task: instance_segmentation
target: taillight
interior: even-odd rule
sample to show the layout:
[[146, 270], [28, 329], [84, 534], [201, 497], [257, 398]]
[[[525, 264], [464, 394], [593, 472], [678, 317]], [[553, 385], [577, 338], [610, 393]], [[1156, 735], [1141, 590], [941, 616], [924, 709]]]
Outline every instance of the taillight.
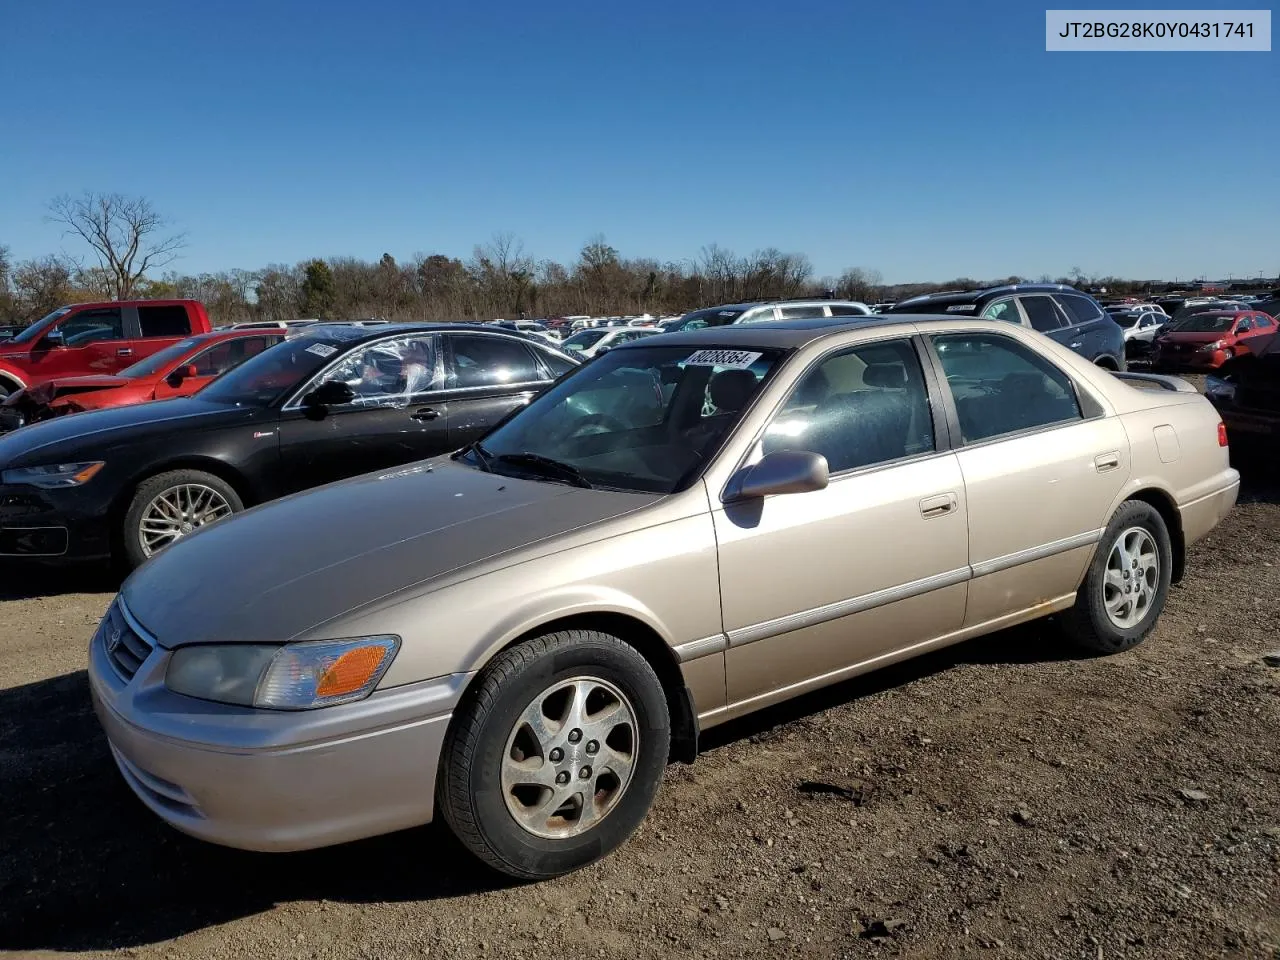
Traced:
[[1220, 421], [1217, 426], [1218, 441], [1219, 447], [1228, 447], [1228, 440], [1227, 429], [1224, 422]]

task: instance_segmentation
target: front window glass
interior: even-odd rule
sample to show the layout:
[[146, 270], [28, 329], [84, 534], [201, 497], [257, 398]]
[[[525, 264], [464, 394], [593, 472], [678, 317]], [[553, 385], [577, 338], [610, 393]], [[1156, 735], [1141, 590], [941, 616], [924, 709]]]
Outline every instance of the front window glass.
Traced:
[[57, 328], [62, 335], [62, 345], [68, 347], [80, 347], [96, 342], [122, 339], [124, 335], [122, 312], [119, 308], [102, 308], [80, 311], [60, 323]]
[[355, 394], [354, 406], [391, 406], [406, 405], [412, 397], [441, 387], [434, 338], [428, 335], [378, 341], [355, 351], [325, 375], [323, 382], [338, 381], [346, 383]]
[[767, 428], [761, 443], [764, 455], [780, 450], [802, 450], [824, 455], [832, 473], [865, 467], [934, 451], [935, 447], [932, 419], [923, 373], [915, 351], [906, 340], [858, 347], [829, 357], [807, 373], [801, 380], [772, 424]]
[[1022, 304], [1032, 328], [1041, 332], [1049, 332], [1059, 329], [1063, 324], [1063, 319], [1054, 301], [1048, 296], [1026, 296], [1022, 298]]
[[1017, 324], [1021, 324], [1021, 318], [1014, 300], [1010, 299], [998, 300], [988, 305], [983, 311], [981, 317], [987, 319], [1000, 320]]
[[194, 339], [186, 339], [163, 349], [121, 371], [118, 375], [127, 378], [136, 378], [152, 376], [163, 371], [183, 357], [187, 353], [196, 346], [198, 341]]
[[266, 407], [276, 403], [337, 357], [344, 348], [342, 331], [350, 330], [352, 337], [359, 336], [360, 328], [336, 328], [322, 339], [314, 336], [284, 341], [248, 360], [216, 380], [199, 392], [200, 400], [237, 406]]
[[47, 327], [55, 322], [59, 318], [71, 311], [72, 307], [61, 307], [44, 316], [13, 338], [12, 343], [28, 343], [33, 342], [46, 332]]
[[[667, 332], [672, 332], [701, 329], [735, 323], [744, 311], [740, 309], [715, 307], [691, 312], [672, 323], [666, 328]], [[773, 317], [771, 309], [769, 317]]]
[[482, 440], [481, 447], [465, 454], [468, 462], [511, 475], [642, 492], [671, 493], [688, 485], [709, 463], [776, 366], [780, 353], [775, 350], [726, 349], [654, 345], [608, 352], [559, 382]]
[[1081, 419], [1080, 409], [1071, 380], [1050, 362], [1024, 346], [1004, 337], [975, 333], [934, 336], [933, 341], [954, 399], [964, 441], [971, 443], [1010, 433]]

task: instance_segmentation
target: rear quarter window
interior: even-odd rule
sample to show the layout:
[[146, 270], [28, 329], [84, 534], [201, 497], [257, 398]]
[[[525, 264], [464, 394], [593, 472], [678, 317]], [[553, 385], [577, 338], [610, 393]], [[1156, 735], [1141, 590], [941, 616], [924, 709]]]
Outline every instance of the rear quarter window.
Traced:
[[1066, 294], [1056, 296], [1056, 298], [1068, 316], [1076, 324], [1088, 323], [1098, 319], [1102, 316], [1102, 312], [1095, 302], [1086, 297]]
[[192, 333], [189, 315], [186, 308], [180, 305], [171, 306], [139, 306], [138, 313], [142, 337], [175, 337], [186, 336]]

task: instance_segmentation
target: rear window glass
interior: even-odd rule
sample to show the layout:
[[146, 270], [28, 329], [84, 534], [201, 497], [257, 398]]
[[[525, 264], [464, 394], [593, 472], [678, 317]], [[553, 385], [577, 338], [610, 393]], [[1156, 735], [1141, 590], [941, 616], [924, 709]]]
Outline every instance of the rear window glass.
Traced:
[[138, 311], [142, 337], [188, 336], [192, 331], [189, 316], [186, 308], [180, 305], [168, 306], [139, 306]]

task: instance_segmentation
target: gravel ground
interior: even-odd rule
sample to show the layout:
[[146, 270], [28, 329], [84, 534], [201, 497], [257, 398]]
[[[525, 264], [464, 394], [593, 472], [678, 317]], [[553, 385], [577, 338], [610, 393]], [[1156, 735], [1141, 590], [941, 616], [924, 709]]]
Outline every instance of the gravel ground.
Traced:
[[1042, 623], [983, 638], [822, 692], [710, 733], [696, 766], [672, 765], [647, 823], [617, 855], [574, 876], [534, 886], [509, 885], [473, 864], [443, 829], [431, 827], [324, 851], [272, 857], [219, 849], [164, 828], [132, 797], [114, 769], [88, 703], [83, 648], [115, 585], [90, 570], [32, 577], [31, 572], [0, 567], [0, 685], [0, 948], [26, 956], [108, 953], [147, 958], [534, 957], [1119, 957], [1280, 958], [1280, 670], [1263, 664], [1263, 652], [1280, 649], [1280, 479], [1251, 477], [1237, 511], [1193, 554], [1155, 634], [1139, 649], [1112, 658], [1079, 658]]

